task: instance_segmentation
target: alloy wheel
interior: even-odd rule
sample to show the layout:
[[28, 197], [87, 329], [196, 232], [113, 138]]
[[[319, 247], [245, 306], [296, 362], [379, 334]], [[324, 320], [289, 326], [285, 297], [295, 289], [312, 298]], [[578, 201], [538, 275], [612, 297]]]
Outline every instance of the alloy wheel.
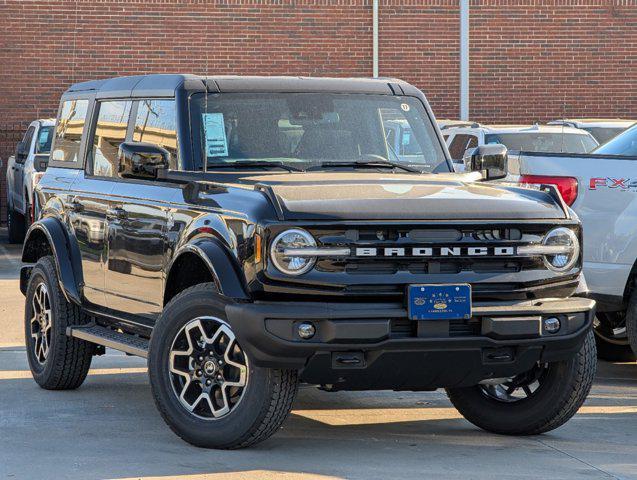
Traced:
[[482, 384], [479, 386], [483, 394], [488, 397], [499, 402], [512, 403], [524, 400], [530, 398], [540, 390], [549, 370], [549, 364], [545, 363], [538, 363], [529, 371], [512, 377], [501, 383], [495, 384]]
[[248, 380], [248, 359], [238, 343], [229, 325], [216, 317], [199, 317], [190, 321], [180, 329], [172, 344], [169, 357], [169, 374], [173, 391], [182, 406], [194, 416], [207, 420], [214, 420], [226, 416], [234, 410], [243, 397]]
[[33, 341], [34, 356], [40, 364], [44, 364], [48, 356], [51, 342], [52, 312], [49, 294], [45, 283], [39, 283], [35, 288], [31, 303], [32, 316], [30, 320], [31, 334]]

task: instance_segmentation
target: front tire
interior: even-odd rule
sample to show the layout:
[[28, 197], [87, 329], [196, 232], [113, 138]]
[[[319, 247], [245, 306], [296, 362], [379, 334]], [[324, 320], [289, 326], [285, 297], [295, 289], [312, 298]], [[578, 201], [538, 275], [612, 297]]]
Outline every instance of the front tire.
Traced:
[[53, 257], [47, 256], [41, 258], [33, 268], [27, 288], [25, 310], [25, 332], [28, 362], [34, 379], [42, 388], [52, 390], [66, 390], [79, 388], [88, 374], [94, 349], [93, 344], [66, 335], [67, 326], [84, 324], [88, 320], [78, 307], [66, 300], [60, 288]]
[[472, 387], [447, 389], [447, 393], [452, 404], [468, 421], [485, 430], [500, 434], [515, 435], [531, 435], [545, 433], [562, 425], [574, 415], [584, 402], [591, 388], [596, 368], [596, 354], [595, 341], [591, 330], [586, 337], [579, 351], [570, 360], [545, 364], [538, 364], [532, 371], [519, 375], [500, 385], [480, 385]]
[[597, 349], [598, 358], [613, 362], [631, 362], [636, 360], [635, 354], [631, 348], [627, 335], [626, 312], [610, 312], [598, 313], [593, 324]]
[[637, 355], [637, 288], [631, 294], [629, 301], [629, 305], [626, 314], [626, 327], [628, 339], [631, 347], [634, 354]]
[[150, 381], [156, 406], [169, 427], [184, 440], [198, 447], [228, 449], [243, 448], [265, 440], [276, 432], [290, 412], [298, 387], [298, 376], [295, 370], [269, 369], [255, 366], [237, 341], [225, 315], [224, 302], [212, 282], [188, 288], [173, 298], [165, 308], [153, 331], [148, 358]]

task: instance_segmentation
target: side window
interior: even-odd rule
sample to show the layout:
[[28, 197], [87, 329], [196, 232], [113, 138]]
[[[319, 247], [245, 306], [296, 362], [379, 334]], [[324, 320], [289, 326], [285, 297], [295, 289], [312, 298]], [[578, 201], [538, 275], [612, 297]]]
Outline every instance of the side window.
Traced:
[[[24, 151], [28, 153], [27, 154], [31, 152], [31, 145], [33, 137], [35, 131], [35, 127], [32, 126], [27, 129], [22, 141]], [[21, 162], [27, 159], [25, 158], [24, 158], [18, 163], [23, 163]], [[18, 161], [17, 157], [15, 161]]]
[[139, 104], [133, 132], [133, 141], [150, 143], [158, 145], [169, 151], [170, 155], [170, 169], [176, 169], [178, 165], [178, 156], [175, 100], [141, 100]]
[[96, 176], [111, 177], [117, 177], [119, 164], [118, 157], [119, 145], [125, 141], [132, 102], [128, 101], [104, 101], [97, 104], [98, 114], [91, 149], [88, 157], [90, 163], [92, 160], [92, 174]]
[[469, 148], [478, 147], [478, 140], [476, 136], [467, 134], [457, 134], [453, 139], [449, 147], [450, 154], [453, 160], [457, 162], [462, 160], [465, 151]]
[[70, 100], [63, 103], [60, 115], [57, 123], [54, 141], [54, 149], [51, 155], [51, 159], [56, 162], [60, 162], [72, 164], [78, 162], [81, 138], [85, 123], [89, 100]]
[[49, 126], [42, 126], [39, 131], [35, 149], [35, 154], [49, 154], [50, 152], [53, 135], [53, 127]]

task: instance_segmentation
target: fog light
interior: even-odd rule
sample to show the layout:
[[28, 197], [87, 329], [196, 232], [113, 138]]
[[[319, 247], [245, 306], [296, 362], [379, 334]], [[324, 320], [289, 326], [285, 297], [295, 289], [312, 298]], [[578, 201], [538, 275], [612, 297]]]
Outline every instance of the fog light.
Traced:
[[315, 334], [316, 330], [315, 326], [311, 323], [303, 323], [298, 326], [298, 334], [300, 338], [304, 339], [308, 339], [312, 338]]
[[551, 333], [555, 333], [559, 331], [561, 327], [561, 324], [558, 318], [552, 317], [544, 319], [544, 328], [546, 332]]

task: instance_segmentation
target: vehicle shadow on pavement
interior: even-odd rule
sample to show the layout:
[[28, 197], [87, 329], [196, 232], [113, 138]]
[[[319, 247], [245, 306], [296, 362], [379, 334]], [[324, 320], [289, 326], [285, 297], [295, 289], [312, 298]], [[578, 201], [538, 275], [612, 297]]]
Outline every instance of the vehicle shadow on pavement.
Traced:
[[[587, 473], [600, 475], [610, 468], [624, 475], [636, 467], [634, 439], [637, 434], [637, 365], [617, 365], [603, 364], [589, 401], [572, 421], [556, 431], [538, 437], [509, 437], [489, 434], [474, 427], [459, 416], [442, 393], [384, 392], [323, 392], [311, 387], [302, 387], [292, 413], [281, 430], [266, 442], [250, 449], [230, 452], [198, 449], [183, 442], [168, 429], [155, 409], [143, 362], [123, 356], [108, 356], [95, 362], [94, 369], [84, 385], [76, 391], [58, 392], [41, 390], [33, 381], [25, 367], [15, 364], [22, 352], [5, 349], [0, 354], [14, 359], [0, 364], [0, 477], [40, 478], [44, 470], [53, 478], [123, 478], [164, 477], [177, 478], [200, 474], [219, 474], [207, 478], [277, 478], [276, 472], [317, 475], [332, 478], [369, 478], [417, 476], [422, 471], [447, 478], [509, 476], [516, 472], [535, 478]], [[488, 459], [489, 468], [476, 475], [476, 464]]]

